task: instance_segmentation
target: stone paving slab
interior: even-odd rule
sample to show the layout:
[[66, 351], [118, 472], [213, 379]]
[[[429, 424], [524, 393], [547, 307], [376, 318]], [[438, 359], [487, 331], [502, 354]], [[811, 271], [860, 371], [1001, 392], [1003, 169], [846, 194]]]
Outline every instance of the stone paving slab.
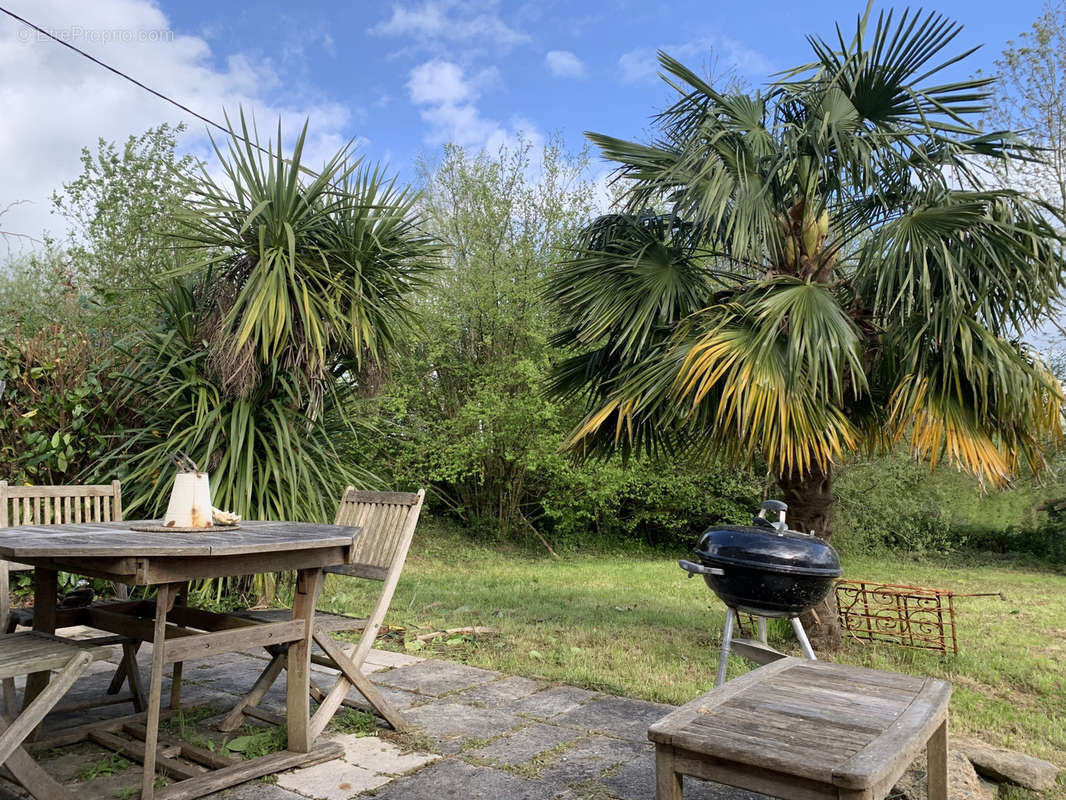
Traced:
[[[435, 698], [389, 687], [378, 687], [381, 694], [395, 709], [401, 712], [433, 701]], [[352, 688], [347, 695], [347, 699], [360, 706], [361, 710], [372, 711], [371, 706], [357, 689]], [[332, 687], [332, 682], [320, 682], [319, 685], [326, 689]]]
[[551, 718], [554, 724], [578, 728], [583, 730], [596, 731], [638, 742], [647, 742], [647, 730], [650, 725], [674, 710], [672, 706], [627, 698], [611, 696], [602, 696], [586, 703], [574, 710]]
[[397, 653], [392, 651], [372, 649], [368, 654], [364, 663], [378, 666], [391, 668], [408, 667], [426, 660], [425, 658], [403, 653]]
[[486, 709], [453, 702], [437, 702], [415, 708], [403, 714], [409, 723], [421, 729], [423, 733], [435, 741], [436, 749], [447, 754], [461, 751], [472, 739], [490, 739], [528, 723], [524, 719], [508, 712], [494, 709]]
[[308, 767], [295, 769], [280, 775], [278, 779], [278, 785], [309, 797], [320, 798], [324, 800], [346, 800], [354, 796], [377, 788], [389, 782], [389, 777], [349, 763], [342, 759], [335, 759]]
[[581, 705], [601, 696], [597, 693], [575, 687], [565, 686], [557, 686], [540, 691], [521, 699], [508, 706], [507, 710], [526, 716], [542, 719], [549, 719], [578, 709]]
[[[650, 752], [630, 761], [597, 782], [620, 800], [652, 800], [655, 796], [655, 763], [654, 752]], [[686, 800], [767, 800], [766, 796], [731, 787], [705, 781], [685, 775], [683, 795]]]
[[257, 780], [229, 788], [208, 796], [208, 800], [304, 800], [303, 796], [278, 785], [267, 783], [261, 780]]
[[510, 773], [486, 767], [476, 767], [458, 760], [448, 759], [437, 763], [409, 777], [398, 779], [379, 789], [374, 796], [378, 800], [548, 800], [554, 795], [545, 793], [545, 787], [539, 782], [526, 780]]
[[405, 751], [393, 743], [375, 736], [361, 736], [350, 734], [333, 739], [344, 747], [344, 760], [356, 765], [382, 774], [395, 776], [407, 774], [423, 767], [439, 759], [440, 755]]
[[547, 751], [579, 738], [583, 735], [576, 730], [536, 723], [502, 737], [482, 748], [471, 751], [466, 755], [474, 758], [485, 759], [499, 764], [516, 765], [526, 762]]
[[648, 751], [651, 745], [644, 745], [599, 735], [593, 735], [576, 742], [568, 749], [559, 754], [553, 761], [540, 771], [540, 779], [549, 783], [563, 786], [600, 778], [609, 770]]
[[453, 698], [464, 703], [489, 707], [496, 707], [525, 698], [537, 692], [543, 688], [543, 684], [537, 681], [521, 677], [512, 676], [489, 682], [461, 692]]
[[411, 666], [374, 674], [374, 683], [428, 695], [437, 696], [460, 691], [484, 684], [502, 677], [501, 673], [456, 663], [432, 660], [426, 660]]

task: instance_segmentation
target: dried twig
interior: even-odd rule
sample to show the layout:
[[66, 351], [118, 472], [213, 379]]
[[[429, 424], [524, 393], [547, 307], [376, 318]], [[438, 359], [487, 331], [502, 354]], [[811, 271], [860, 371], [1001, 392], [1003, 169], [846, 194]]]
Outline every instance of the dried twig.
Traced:
[[417, 640], [423, 642], [432, 640], [443, 636], [452, 635], [486, 635], [497, 634], [500, 632], [496, 628], [481, 626], [470, 626], [437, 631], [417, 636]]

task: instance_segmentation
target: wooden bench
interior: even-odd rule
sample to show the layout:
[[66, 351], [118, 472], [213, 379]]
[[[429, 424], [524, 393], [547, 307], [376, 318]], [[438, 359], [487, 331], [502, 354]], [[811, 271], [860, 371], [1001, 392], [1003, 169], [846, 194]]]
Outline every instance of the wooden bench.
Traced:
[[648, 736], [656, 745], [657, 800], [681, 800], [684, 774], [777, 797], [805, 800], [816, 798], [883, 799], [924, 746], [928, 752], [929, 800], [947, 800], [947, 715], [951, 686], [945, 681], [803, 659], [783, 658], [738, 678], [690, 702], [651, 726]]
[[0, 635], [0, 678], [7, 679], [42, 671], [55, 671], [55, 675], [46, 688], [34, 697], [13, 721], [0, 714], [0, 761], [24, 789], [39, 800], [74, 800], [74, 794], [45, 773], [32, 759], [23, 747], [23, 743], [93, 661], [105, 658], [107, 653], [99, 648], [90, 648], [78, 643], [40, 632], [21, 632]]

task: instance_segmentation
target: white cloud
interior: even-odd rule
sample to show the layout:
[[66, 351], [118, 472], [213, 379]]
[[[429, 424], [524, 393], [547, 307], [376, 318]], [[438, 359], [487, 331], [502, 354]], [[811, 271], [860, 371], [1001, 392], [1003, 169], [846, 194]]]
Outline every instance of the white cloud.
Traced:
[[432, 57], [411, 69], [406, 86], [410, 99], [428, 126], [423, 139], [429, 144], [454, 143], [471, 149], [496, 148], [505, 143], [516, 143], [521, 137], [543, 141], [528, 122], [516, 117], [506, 123], [485, 117], [477, 104], [482, 93], [501, 84], [499, 69], [494, 65], [478, 69], [474, 66], [493, 56], [530, 41], [528, 35], [509, 26], [498, 14], [498, 0], [427, 0], [418, 6], [394, 5], [388, 18], [369, 29], [371, 35], [403, 37], [408, 43], [393, 58], [405, 57], [417, 52], [428, 52]]
[[442, 42], [450, 43], [480, 41], [507, 50], [516, 45], [526, 43], [531, 39], [528, 35], [509, 26], [498, 15], [495, 2], [481, 3], [452, 0], [428, 0], [420, 6], [412, 8], [393, 5], [391, 17], [368, 29], [371, 34], [410, 37], [424, 45], [432, 45]]
[[462, 67], [456, 64], [439, 60], [433, 60], [422, 64], [412, 70], [407, 86], [412, 102], [416, 104], [458, 104], [473, 97], [473, 89], [464, 78]]
[[476, 104], [483, 90], [497, 83], [499, 79], [498, 71], [492, 66], [468, 78], [462, 66], [452, 62], [435, 59], [417, 66], [411, 71], [407, 86], [411, 102], [422, 107], [420, 114], [429, 126], [425, 139], [427, 143], [435, 145], [453, 143], [467, 148], [496, 150], [500, 145], [511, 144], [521, 137], [534, 141], [543, 139], [531, 124], [519, 118], [514, 119], [508, 126], [484, 117]]
[[585, 65], [573, 52], [553, 50], [546, 53], [545, 58], [545, 64], [553, 76], [561, 78], [580, 78], [585, 76]]
[[[14, 201], [31, 201], [3, 216], [2, 229], [37, 235], [45, 228], [62, 235], [65, 221], [49, 214], [51, 192], [80, 173], [80, 150], [102, 138], [119, 142], [163, 122], [186, 122], [190, 128], [180, 147], [206, 159], [211, 151], [203, 123], [58, 44], [11, 20], [0, 23], [0, 73], [8, 77], [0, 86], [0, 104], [6, 120], [0, 128], [0, 162], [5, 166], [0, 208]], [[282, 84], [270, 61], [235, 53], [226, 54], [225, 66], [218, 67], [210, 46], [203, 37], [174, 35], [164, 14], [151, 0], [96, 0], [91, 4], [71, 4], [62, 0], [14, 0], [7, 4], [17, 13], [207, 117], [223, 122], [223, 109], [234, 119], [240, 106], [258, 121], [263, 138], [275, 131], [279, 115], [290, 144], [306, 118], [310, 118], [307, 164], [321, 163], [348, 140], [344, 132], [352, 117], [343, 105], [308, 96], [287, 105], [269, 101], [267, 94]]]
[[657, 49], [661, 49], [674, 58], [691, 66], [699, 67], [699, 63], [692, 63], [701, 58], [712, 60], [719, 59], [723, 66], [735, 70], [742, 75], [757, 78], [762, 78], [778, 70], [771, 59], [740, 41], [726, 36], [711, 36], [683, 43], [663, 45], [659, 48], [641, 48], [627, 52], [618, 59], [622, 72], [624, 82], [640, 82], [654, 79], [658, 72]]

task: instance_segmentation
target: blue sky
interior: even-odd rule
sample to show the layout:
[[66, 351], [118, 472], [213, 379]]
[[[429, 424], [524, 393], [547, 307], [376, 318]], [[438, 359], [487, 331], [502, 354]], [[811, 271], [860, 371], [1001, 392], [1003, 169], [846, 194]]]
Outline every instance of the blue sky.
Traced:
[[[582, 132], [589, 129], [624, 136], [640, 136], [652, 112], [662, 106], [668, 94], [655, 74], [654, 52], [659, 47], [698, 67], [733, 68], [747, 80], [759, 84], [771, 73], [810, 59], [805, 33], [832, 34], [835, 20], [851, 28], [863, 2], [650, 2], [577, 0], [533, 2], [304, 3], [262, 2], [234, 14], [229, 3], [169, 0], [161, 5], [176, 31], [205, 37], [219, 66], [234, 50], [272, 62], [281, 82], [274, 91], [290, 105], [302, 94], [349, 108], [348, 136], [369, 139], [364, 151], [404, 171], [418, 153], [433, 148], [446, 138], [478, 146], [495, 130], [560, 132], [572, 146], [580, 146]], [[969, 63], [988, 69], [1008, 38], [1028, 28], [1041, 9], [1036, 0], [1001, 3], [940, 0], [933, 7], [965, 24], [957, 47], [985, 44]]]
[[[217, 119], [241, 106], [255, 114], [261, 127], [272, 130], [279, 116], [290, 133], [310, 118], [312, 159], [323, 159], [349, 140], [356, 140], [360, 154], [385, 163], [404, 180], [412, 179], [418, 155], [436, 156], [445, 140], [476, 149], [509, 143], [522, 134], [537, 142], [558, 132], [572, 150], [582, 146], [585, 129], [638, 139], [646, 132], [650, 116], [664, 105], [669, 94], [655, 75], [654, 51], [660, 47], [697, 69], [732, 69], [751, 84], [760, 84], [772, 72], [810, 60], [807, 32], [830, 36], [837, 19], [850, 31], [866, 3], [855, 0], [757, 3], [677, 0], [671, 3], [592, 0], [517, 2], [482, 0], [415, 0], [411, 2], [225, 2], [202, 0], [5, 0], [3, 5], [205, 115]], [[49, 214], [48, 195], [79, 172], [79, 150], [99, 137], [120, 141], [162, 121], [190, 123], [181, 147], [203, 157], [211, 152], [202, 124], [51, 41], [38, 39], [12, 20], [0, 16], [0, 106], [6, 114], [0, 130], [0, 209], [11, 202], [26, 201], [0, 218], [0, 229], [62, 235], [64, 222]], [[1031, 27], [1043, 0], [987, 1], [939, 0], [932, 6], [965, 26], [952, 51], [984, 44], [954, 75], [989, 69], [1008, 39]], [[878, 6], [903, 10], [902, 3]]]

